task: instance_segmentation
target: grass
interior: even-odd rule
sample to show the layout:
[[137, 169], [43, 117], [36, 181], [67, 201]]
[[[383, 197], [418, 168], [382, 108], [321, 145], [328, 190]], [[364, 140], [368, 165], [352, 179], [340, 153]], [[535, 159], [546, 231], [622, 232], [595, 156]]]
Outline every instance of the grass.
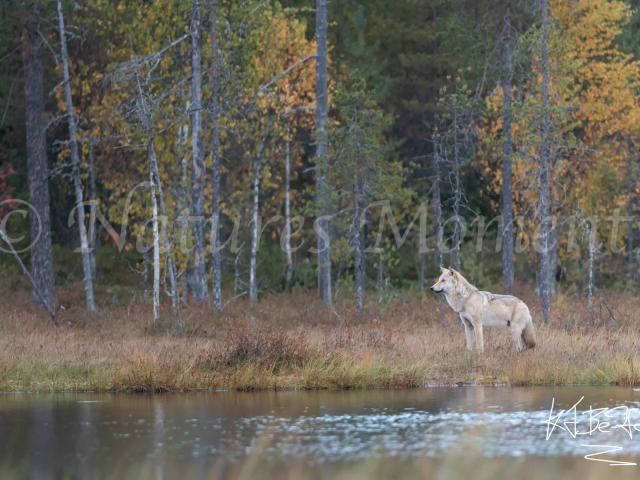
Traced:
[[[164, 330], [154, 333], [150, 308], [137, 298], [121, 298], [116, 305], [105, 287], [99, 315], [87, 312], [77, 299], [82, 295], [76, 290], [59, 292], [62, 303], [70, 307], [58, 314], [63, 327], [56, 330], [44, 313], [32, 310], [26, 291], [0, 289], [3, 300], [0, 312], [0, 391], [164, 391], [234, 389], [240, 390], [379, 387], [401, 388], [460, 383], [492, 385], [571, 384], [599, 384], [640, 385], [640, 333], [640, 312], [638, 301], [630, 294], [607, 297], [615, 319], [607, 313], [588, 315], [584, 299], [559, 296], [553, 300], [551, 326], [536, 325], [538, 345], [534, 350], [516, 352], [508, 329], [485, 330], [485, 353], [466, 351], [463, 329], [448, 306], [446, 321], [441, 323], [438, 298], [434, 295], [400, 297], [381, 307], [373, 296], [368, 301], [363, 318], [358, 318], [349, 305], [338, 304], [334, 314], [320, 304], [317, 298], [307, 295], [267, 296], [255, 305], [239, 300], [218, 313], [191, 305], [183, 308], [184, 334], [171, 330], [171, 312], [167, 301], [163, 307]], [[540, 318], [537, 297], [526, 298], [535, 320]]]

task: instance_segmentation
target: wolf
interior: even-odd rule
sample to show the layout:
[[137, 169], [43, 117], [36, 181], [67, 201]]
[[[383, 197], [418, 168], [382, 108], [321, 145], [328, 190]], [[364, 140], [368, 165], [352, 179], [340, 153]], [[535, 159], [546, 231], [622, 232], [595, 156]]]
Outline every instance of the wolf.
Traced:
[[479, 290], [468, 282], [462, 275], [452, 268], [446, 269], [441, 268], [441, 275], [439, 279], [430, 289], [437, 293], [443, 293], [452, 309], [459, 314], [464, 326], [467, 340], [467, 348], [472, 351], [474, 338], [477, 350], [483, 351], [483, 327], [510, 327], [518, 352], [523, 348], [523, 342], [527, 347], [532, 348], [536, 345], [536, 337], [531, 315], [526, 304], [517, 297], [509, 295], [498, 295]]

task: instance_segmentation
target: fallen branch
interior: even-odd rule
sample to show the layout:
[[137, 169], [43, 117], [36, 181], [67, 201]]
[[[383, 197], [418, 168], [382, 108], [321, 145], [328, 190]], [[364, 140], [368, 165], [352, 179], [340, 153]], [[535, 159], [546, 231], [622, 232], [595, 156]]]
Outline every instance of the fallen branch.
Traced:
[[607, 301], [603, 298], [605, 297], [601, 297], [601, 307], [603, 302], [605, 306], [609, 313], [611, 318], [613, 319], [616, 324], [616, 326], [619, 326], [619, 324], [608, 305]]
[[44, 296], [36, 284], [34, 280], [18, 255], [9, 239], [4, 231], [0, 227], [0, 237], [9, 247], [13, 255], [21, 267], [23, 271], [29, 280], [33, 288], [43, 303], [43, 304], [51, 317], [56, 327], [60, 327], [59, 323], [55, 315]]

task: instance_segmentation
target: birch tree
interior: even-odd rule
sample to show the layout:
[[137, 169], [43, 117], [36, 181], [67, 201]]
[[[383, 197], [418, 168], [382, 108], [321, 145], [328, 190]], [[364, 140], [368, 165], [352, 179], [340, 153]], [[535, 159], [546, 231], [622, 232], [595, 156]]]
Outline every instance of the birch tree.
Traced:
[[157, 179], [155, 169], [153, 166], [154, 161], [153, 142], [151, 135], [148, 140], [147, 152], [147, 156], [149, 164], [150, 186], [151, 198], [152, 220], [152, 234], [153, 256], [153, 288], [152, 288], [154, 328], [156, 331], [159, 327], [160, 321], [160, 314], [159, 310], [160, 302], [160, 256], [159, 239], [158, 216], [158, 210], [156, 192]]
[[[438, 134], [435, 130], [432, 136], [433, 153], [434, 175], [434, 180], [432, 190], [433, 205], [435, 218], [434, 231], [436, 242], [436, 246], [437, 258], [440, 269], [443, 269], [443, 246], [440, 240], [442, 233], [442, 213], [441, 190], [440, 186], [441, 180], [441, 158], [439, 146], [439, 142], [437, 139]], [[444, 327], [445, 319], [445, 301], [444, 294], [440, 293], [441, 307], [441, 323]]]
[[80, 238], [87, 308], [92, 311], [97, 311], [95, 305], [93, 290], [93, 284], [91, 274], [91, 262], [88, 237], [85, 222], [85, 212], [83, 198], [82, 181], [80, 171], [80, 160], [76, 129], [76, 123], [73, 108], [66, 41], [65, 25], [61, 0], [57, 1], [60, 38], [61, 42], [61, 57], [63, 69], [66, 103], [66, 112], [70, 135], [69, 145], [71, 150], [72, 172], [76, 201], [77, 216]]
[[[451, 263], [456, 270], [460, 270], [460, 249], [464, 234], [461, 230], [464, 221], [462, 214], [463, 210], [470, 211], [461, 180], [462, 170], [470, 161], [473, 155], [473, 143], [476, 132], [475, 122], [476, 116], [474, 100], [471, 96], [471, 92], [466, 83], [462, 81], [461, 77], [456, 77], [452, 83], [455, 91], [448, 95], [444, 87], [441, 92], [442, 96], [439, 103], [444, 113], [437, 118], [438, 130], [434, 138], [437, 157], [439, 167], [447, 166], [451, 196], [448, 201], [453, 215], [453, 231], [450, 238], [453, 245], [450, 251]], [[443, 242], [440, 248], [444, 248], [444, 231], [441, 227], [439, 237]]]
[[548, 15], [547, 0], [542, 0], [541, 4], [542, 12], [541, 66], [542, 79], [541, 92], [541, 99], [542, 119], [540, 145], [540, 170], [539, 174], [540, 202], [539, 211], [541, 231], [540, 236], [540, 292], [544, 322], [548, 324], [550, 319], [549, 287], [548, 283], [549, 273], [549, 254], [548, 247], [549, 225], [549, 148], [548, 144], [550, 131], [549, 106], [549, 66], [548, 43]]
[[578, 227], [582, 232], [582, 239], [586, 238], [588, 242], [588, 256], [589, 260], [588, 277], [588, 310], [590, 315], [592, 314], [593, 304], [594, 276], [594, 257], [596, 253], [599, 253], [599, 248], [596, 242], [597, 231], [596, 228], [596, 216], [585, 218], [579, 201], [576, 212], [576, 219], [579, 223]]
[[[316, 59], [316, 159], [316, 199], [321, 217], [329, 215], [329, 203], [327, 188], [327, 155], [328, 151], [326, 128], [328, 117], [327, 62], [327, 9], [326, 0], [316, 0], [316, 42], [317, 46]], [[332, 301], [331, 288], [331, 256], [329, 242], [325, 242], [322, 236], [318, 234], [318, 283], [319, 295], [325, 305], [331, 305]], [[328, 220], [324, 218], [319, 220], [318, 225], [324, 232], [329, 232]]]
[[252, 217], [250, 222], [251, 228], [251, 242], [250, 265], [249, 276], [250, 274], [249, 291], [250, 300], [254, 303], [257, 299], [258, 294], [257, 273], [257, 256], [262, 228], [261, 218], [259, 214], [260, 179], [263, 165], [266, 160], [265, 155], [265, 151], [269, 137], [271, 123], [268, 123], [264, 134], [258, 147], [257, 153], [252, 161], [253, 177], [252, 208]]
[[[134, 55], [131, 37], [129, 40], [132, 59], [128, 62], [118, 65], [111, 76], [113, 82], [123, 84], [128, 88], [119, 90], [125, 92], [123, 109], [127, 118], [127, 130], [126, 139], [135, 138], [144, 141], [146, 148], [146, 164], [149, 172], [152, 220], [153, 275], [154, 328], [158, 328], [160, 320], [160, 285], [161, 275], [160, 256], [161, 244], [159, 224], [160, 223], [159, 212], [165, 225], [168, 218], [158, 161], [154, 145], [157, 134], [154, 128], [155, 122], [154, 118], [168, 112], [163, 102], [171, 98], [178, 87], [190, 80], [189, 76], [178, 81], [172, 86], [165, 89], [154, 90], [159, 84], [164, 87], [157, 73], [153, 73], [167, 53], [189, 37], [189, 35], [184, 35], [158, 51], [149, 55], [138, 57]], [[165, 272], [169, 272], [170, 289], [167, 293], [171, 299], [175, 327], [181, 331], [182, 325], [180, 306], [180, 295], [172, 245], [165, 227], [162, 241], [165, 252]], [[132, 133], [128, 133], [130, 129], [134, 129]]]
[[[158, 198], [160, 205], [163, 221], [166, 222], [168, 218], [165, 205], [157, 159], [153, 143], [154, 136], [151, 99], [144, 93], [136, 66], [135, 75], [138, 91], [138, 114], [141, 118], [147, 138], [147, 158], [149, 166], [152, 214], [152, 227], [154, 284], [153, 289], [154, 313], [154, 328], [158, 329], [159, 321], [160, 249], [158, 222]], [[164, 245], [167, 258], [170, 277], [171, 296], [174, 319], [174, 324], [181, 332], [183, 328], [180, 307], [180, 296], [173, 254], [168, 236], [164, 234]], [[158, 197], [156, 199], [156, 188]]]
[[502, 96], [503, 103], [502, 110], [502, 150], [503, 154], [502, 165], [502, 180], [501, 201], [504, 230], [502, 250], [502, 272], [503, 294], [511, 295], [514, 291], [514, 253], [513, 230], [513, 190], [512, 169], [511, 104], [512, 47], [511, 42], [511, 9], [510, 0], [506, 0], [504, 10], [502, 40], [503, 69], [501, 78]]
[[99, 237], [98, 231], [96, 227], [96, 210], [98, 206], [97, 179], [95, 162], [96, 156], [96, 144], [97, 142], [92, 135], [90, 135], [89, 142], [89, 161], [90, 195], [91, 207], [89, 222], [89, 237], [91, 252], [90, 251], [91, 269], [91, 273], [92, 279], [96, 279], [97, 271], [97, 252]]
[[627, 169], [628, 183], [627, 188], [628, 192], [627, 207], [627, 267], [629, 280], [634, 281], [634, 264], [633, 260], [635, 255], [633, 248], [634, 240], [634, 232], [633, 223], [635, 219], [634, 212], [634, 205], [637, 197], [636, 193], [637, 181], [637, 166], [634, 160], [636, 153], [629, 135], [627, 138]]
[[204, 188], [204, 147], [202, 133], [202, 99], [201, 70], [202, 36], [201, 14], [198, 0], [194, 0], [193, 3], [190, 29], [191, 45], [191, 77], [192, 155], [191, 176], [192, 202], [191, 206], [193, 219], [194, 251], [193, 284], [195, 298], [201, 308], [208, 295], [207, 281], [205, 271], [205, 255]]
[[[354, 254], [355, 296], [357, 316], [362, 316], [364, 294], [366, 289], [365, 248], [363, 227], [367, 208], [366, 200], [376, 198], [389, 198], [390, 192], [394, 192], [394, 199], [401, 200], [407, 192], [401, 187], [404, 171], [400, 163], [389, 159], [387, 147], [384, 141], [383, 134], [390, 125], [391, 119], [381, 111], [371, 99], [371, 94], [366, 88], [365, 82], [356, 70], [349, 73], [344, 85], [340, 85], [336, 94], [336, 104], [339, 111], [338, 122], [329, 126], [328, 136], [331, 148], [328, 178], [332, 193], [347, 218], [346, 225]], [[383, 251], [377, 246], [366, 250], [379, 254]]]
[[211, 98], [210, 105], [212, 148], [212, 233], [211, 237], [212, 259], [212, 301], [214, 308], [219, 311], [222, 307], [221, 286], [221, 278], [222, 274], [221, 267], [220, 244], [220, 206], [219, 202], [220, 194], [220, 170], [219, 147], [219, 92], [218, 69], [217, 16], [217, 0], [210, 0], [211, 56]]
[[286, 142], [285, 161], [286, 162], [285, 171], [285, 246], [287, 260], [285, 276], [285, 291], [289, 290], [292, 277], [293, 268], [291, 246], [291, 216], [290, 205], [291, 201], [290, 182], [291, 176], [290, 172], [291, 166], [291, 139], [290, 122], [287, 120]]

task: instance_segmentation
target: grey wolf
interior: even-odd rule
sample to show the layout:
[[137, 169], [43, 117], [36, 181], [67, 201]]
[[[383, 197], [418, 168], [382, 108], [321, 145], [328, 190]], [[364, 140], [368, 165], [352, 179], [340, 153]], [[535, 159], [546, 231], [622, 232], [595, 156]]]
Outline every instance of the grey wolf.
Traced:
[[437, 293], [443, 293], [452, 309], [459, 314], [465, 329], [468, 350], [472, 350], [474, 338], [477, 350], [483, 351], [483, 327], [510, 327], [511, 332], [518, 351], [523, 348], [523, 344], [530, 348], [536, 346], [536, 337], [531, 315], [526, 304], [517, 297], [509, 295], [498, 295], [483, 291], [470, 284], [464, 277], [452, 268], [446, 269], [441, 268], [441, 275], [438, 281], [430, 289]]

